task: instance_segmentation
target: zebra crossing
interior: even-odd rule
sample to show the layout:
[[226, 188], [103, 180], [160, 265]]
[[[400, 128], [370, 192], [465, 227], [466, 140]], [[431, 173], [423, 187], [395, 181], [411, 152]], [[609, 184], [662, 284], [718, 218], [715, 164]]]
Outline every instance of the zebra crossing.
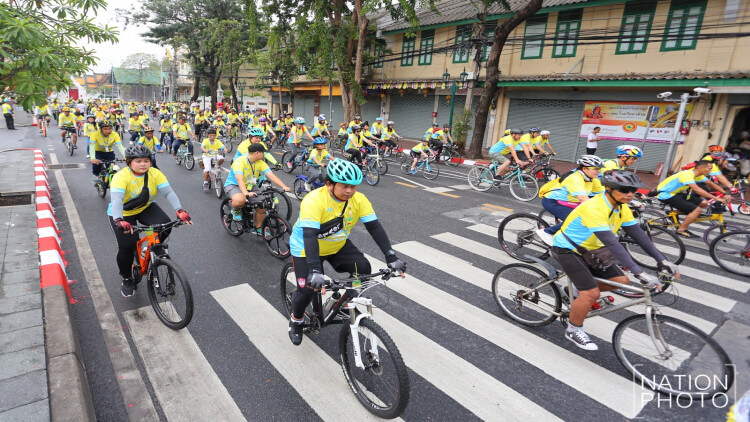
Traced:
[[[406, 279], [395, 278], [387, 283], [392, 295], [384, 308], [375, 308], [374, 317], [396, 343], [410, 372], [413, 399], [401, 420], [455, 419], [445, 414], [428, 415], [430, 404], [415, 400], [420, 390], [429, 389], [437, 402], [482, 420], [523, 420], [664, 419], [656, 399], [636, 394], [638, 388], [607, 346], [594, 353], [582, 352], [562, 338], [563, 328], [557, 323], [535, 329], [518, 325], [502, 315], [492, 297], [491, 285], [495, 270], [516, 261], [499, 248], [496, 225], [509, 211], [485, 212], [482, 218], [464, 218], [458, 228], [431, 234], [424, 239], [395, 242], [393, 247], [410, 267]], [[238, 328], [264, 359], [255, 365], [267, 365], [277, 372], [320, 420], [374, 420], [351, 392], [341, 370], [336, 350], [330, 350], [331, 338], [338, 337], [338, 328], [325, 328], [319, 336], [308, 336], [298, 348], [290, 345], [287, 335], [287, 319], [280, 311], [279, 295], [265, 296], [251, 281], [209, 292], [230, 325]], [[133, 341], [167, 420], [251, 420], [256, 418], [242, 410], [191, 335], [189, 328], [176, 333], [162, 326], [148, 308], [125, 312]], [[680, 297], [674, 305], [659, 308], [665, 314], [689, 322], [711, 335], [723, 322], [727, 313], [750, 288], [750, 282], [731, 276], [705, 260], [705, 250], [689, 247], [682, 269], [683, 279], [676, 289]], [[586, 321], [585, 329], [601, 346], [610, 344], [614, 327], [621, 318], [642, 311], [642, 307], [630, 307], [618, 313]], [[667, 414], [674, 418], [713, 419], [724, 412], [699, 414], [674, 407]], [[373, 269], [382, 268], [387, 264], [368, 254]], [[321, 392], [334, 400], [321, 400]], [[571, 409], [571, 403], [587, 411]], [[164, 341], [151, 341], [160, 335]]]

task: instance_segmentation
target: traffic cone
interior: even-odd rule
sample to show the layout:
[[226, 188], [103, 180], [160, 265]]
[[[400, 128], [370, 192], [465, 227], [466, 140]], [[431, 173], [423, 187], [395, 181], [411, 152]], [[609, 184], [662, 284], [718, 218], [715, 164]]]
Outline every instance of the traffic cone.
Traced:
[[33, 120], [32, 122], [32, 126], [38, 126], [38, 124], [36, 120]]

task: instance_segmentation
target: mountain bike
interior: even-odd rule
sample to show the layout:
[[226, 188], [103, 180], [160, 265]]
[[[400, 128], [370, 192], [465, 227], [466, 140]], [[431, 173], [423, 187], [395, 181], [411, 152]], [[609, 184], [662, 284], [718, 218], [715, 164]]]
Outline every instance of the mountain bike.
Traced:
[[[420, 158], [415, 166], [415, 172], [420, 172], [425, 179], [432, 180], [438, 177], [439, 173], [439, 168], [435, 164], [435, 155], [430, 154], [427, 159]], [[410, 174], [412, 161], [413, 160], [407, 159], [401, 164], [400, 169], [403, 174]]]
[[118, 159], [112, 161], [108, 161], [100, 160], [100, 170], [97, 181], [95, 183], [95, 187], [97, 190], [98, 194], [101, 198], [105, 198], [105, 197], [110, 185], [112, 177], [120, 170], [120, 167], [115, 164], [117, 162], [124, 162], [124, 160]]
[[[739, 231], [744, 227], [725, 223], [723, 212], [729, 210], [731, 215], [735, 215], [731, 202], [731, 197], [727, 196], [727, 205], [714, 200], [709, 200], [708, 205], [697, 219], [693, 223], [709, 222], [712, 225], [703, 231], [702, 238], [706, 245], [710, 245], [713, 240], [719, 235], [732, 231]], [[677, 230], [681, 225], [680, 216], [684, 215], [677, 210], [671, 209], [666, 216], [650, 219], [648, 220], [648, 224], [652, 226], [660, 227], [671, 230]], [[722, 196], [717, 192], [713, 192], [714, 195]]]
[[[356, 397], [368, 411], [381, 418], [391, 419], [400, 416], [407, 407], [410, 396], [410, 384], [407, 370], [399, 351], [392, 339], [373, 319], [373, 300], [366, 296], [367, 292], [379, 286], [385, 286], [387, 281], [396, 274], [388, 268], [373, 274], [363, 275], [355, 275], [346, 279], [327, 279], [324, 289], [316, 291], [311, 303], [305, 310], [303, 328], [306, 333], [319, 334], [325, 326], [337, 324], [342, 325], [338, 338], [338, 354], [345, 377]], [[292, 315], [291, 296], [297, 284], [292, 263], [287, 263], [281, 271], [280, 290], [283, 308], [288, 318]]]
[[[660, 314], [657, 304], [652, 301], [653, 292], [645, 286], [625, 284], [595, 277], [598, 283], [606, 284], [631, 293], [638, 297], [616, 305], [605, 302], [597, 309], [591, 310], [586, 318], [604, 315], [632, 306], [645, 305], [644, 313], [631, 316], [618, 323], [612, 337], [612, 344], [617, 358], [625, 368], [641, 385], [661, 393], [684, 399], [709, 399], [728, 390], [734, 382], [735, 369], [724, 349], [708, 335], [692, 325], [675, 318]], [[566, 275], [542, 260], [534, 259], [535, 263], [541, 265], [544, 271], [531, 265], [518, 263], [507, 265], [499, 269], [493, 278], [492, 287], [493, 297], [503, 313], [518, 323], [531, 327], [538, 327], [550, 324], [556, 319], [567, 326], [572, 301], [558, 284]], [[679, 382], [680, 379], [695, 379], [705, 377], [713, 381], [706, 386], [690, 382]], [[659, 279], [666, 285], [671, 284], [671, 276], [660, 272]], [[568, 276], [567, 291], [573, 291], [572, 284]]]
[[263, 237], [264, 243], [271, 255], [280, 259], [286, 259], [291, 257], [289, 243], [292, 227], [285, 218], [280, 215], [278, 194], [286, 197], [285, 192], [269, 186], [261, 190], [258, 194], [263, 200], [257, 204], [248, 200], [241, 210], [242, 219], [240, 221], [234, 220], [232, 212], [232, 198], [227, 198], [221, 202], [220, 212], [223, 226], [231, 236], [238, 237], [244, 233], [255, 233], [255, 213], [258, 208], [266, 209], [266, 214], [261, 224], [259, 236]]
[[560, 173], [551, 167], [550, 162], [552, 155], [550, 154], [544, 154], [528, 171], [528, 173], [540, 181], [542, 184], [560, 177]]
[[286, 151], [282, 156], [280, 162], [282, 166], [283, 171], [287, 173], [291, 173], [298, 167], [304, 165], [308, 158], [310, 154], [313, 147], [312, 145], [307, 145], [300, 143], [300, 147], [298, 147], [298, 151], [297, 156], [292, 159], [292, 151]]
[[[209, 173], [209, 180], [208, 178], [209, 189], [214, 188], [216, 195], [219, 199], [223, 198], [224, 194], [223, 188], [224, 178], [228, 170], [221, 166], [217, 164], [217, 154], [209, 154], [211, 157], [211, 168], [208, 173]], [[204, 166], [203, 161], [201, 158], [199, 161], [199, 165], [202, 169]]]
[[727, 232], [716, 237], [711, 244], [709, 248], [709, 254], [716, 264], [725, 270], [738, 275], [750, 277], [750, 229], [746, 228], [744, 230]]
[[454, 143], [444, 145], [441, 152], [439, 156], [439, 161], [447, 165], [456, 166], [460, 166], [462, 158], [461, 157], [457, 150], [457, 145]]
[[148, 226], [134, 226], [134, 233], [146, 232], [147, 234], [138, 241], [132, 269], [132, 276], [136, 285], [146, 276], [149, 299], [152, 307], [163, 324], [174, 330], [178, 330], [187, 326], [192, 319], [194, 306], [192, 292], [187, 277], [180, 267], [170, 258], [167, 245], [161, 242], [160, 234], [165, 231], [184, 224], [180, 219], [166, 223]]
[[539, 187], [536, 179], [525, 171], [515, 163], [512, 163], [505, 175], [498, 179], [494, 177], [500, 165], [497, 161], [492, 160], [489, 165], [481, 164], [476, 164], [472, 167], [467, 175], [467, 179], [470, 186], [477, 191], [486, 191], [493, 187], [501, 189], [503, 185], [509, 185], [511, 194], [517, 199], [525, 202], [530, 201], [536, 198], [539, 191]]
[[175, 156], [174, 156], [176, 163], [178, 166], [184, 162], [186, 169], [191, 170], [194, 168], [195, 162], [194, 156], [192, 152], [191, 153], [188, 147], [188, 143], [192, 140], [187, 140], [181, 144]]

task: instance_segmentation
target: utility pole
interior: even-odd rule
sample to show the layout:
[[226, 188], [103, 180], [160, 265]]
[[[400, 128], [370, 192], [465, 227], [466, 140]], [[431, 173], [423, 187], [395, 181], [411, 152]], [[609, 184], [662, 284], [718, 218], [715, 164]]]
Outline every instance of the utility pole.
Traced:
[[484, 27], [487, 15], [487, 6], [486, 2], [482, 2], [481, 10], [477, 13], [478, 22], [474, 24], [474, 27], [472, 33], [472, 48], [476, 49], [474, 56], [474, 66], [472, 70], [473, 78], [468, 81], [468, 85], [464, 108], [467, 112], [472, 110], [473, 91], [477, 81], [481, 67], [481, 62], [484, 51], [484, 44], [475, 40], [484, 41], [485, 29]]

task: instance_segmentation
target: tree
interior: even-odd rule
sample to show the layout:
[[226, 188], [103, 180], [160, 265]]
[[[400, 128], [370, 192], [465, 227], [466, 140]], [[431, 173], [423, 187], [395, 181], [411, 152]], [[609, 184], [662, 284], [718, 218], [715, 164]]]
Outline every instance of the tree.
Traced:
[[59, 91], [73, 86], [71, 76], [87, 73], [97, 61], [94, 51], [74, 45], [83, 40], [92, 41], [96, 43], [117, 42], [118, 31], [111, 26], [93, 24], [93, 17], [100, 8], [107, 7], [104, 0], [13, 0], [0, 4], [0, 92], [8, 88], [14, 91], [19, 98], [19, 103], [28, 111], [36, 104], [45, 102], [48, 90]]
[[[499, 66], [499, 61], [502, 50], [509, 35], [520, 24], [540, 10], [542, 5], [542, 0], [530, 0], [526, 5], [514, 13], [509, 19], [502, 21], [498, 20], [494, 35], [492, 47], [490, 51], [486, 66], [486, 73], [484, 89], [480, 98], [474, 124], [474, 129], [469, 153], [469, 157], [481, 157], [482, 143], [484, 137], [487, 120], [491, 105], [497, 94], [498, 89], [497, 85], [500, 73]], [[511, 9], [505, 0], [503, 0], [503, 4], [507, 10]]]

